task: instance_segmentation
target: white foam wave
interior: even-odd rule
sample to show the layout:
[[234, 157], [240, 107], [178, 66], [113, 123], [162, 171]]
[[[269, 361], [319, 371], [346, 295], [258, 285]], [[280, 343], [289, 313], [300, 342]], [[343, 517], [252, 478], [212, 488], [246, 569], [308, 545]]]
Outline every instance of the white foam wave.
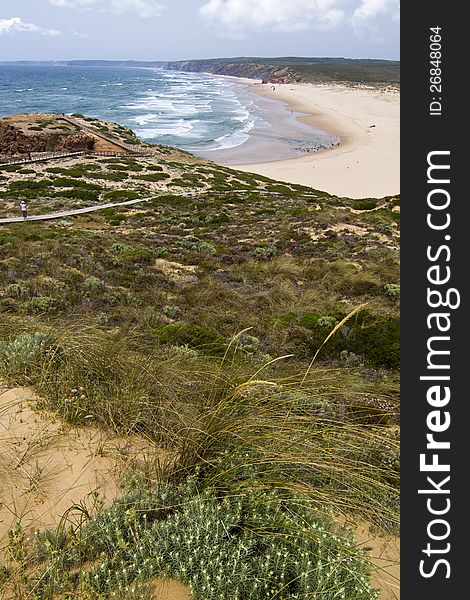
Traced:
[[185, 136], [191, 132], [193, 128], [192, 123], [181, 119], [166, 123], [156, 123], [154, 127], [150, 127], [137, 129], [137, 134], [146, 139], [151, 139], [160, 136]]
[[252, 100], [239, 95], [236, 86], [211, 76], [155, 70], [155, 77], [151, 77], [146, 80], [154, 88], [148, 88], [136, 97], [129, 99], [121, 108], [128, 112], [127, 119], [133, 127], [137, 126], [136, 133], [143, 138], [155, 140], [162, 136], [169, 138], [166, 143], [172, 143], [191, 151], [214, 150], [236, 147], [246, 142], [256, 122], [264, 121], [258, 114], [258, 109]]

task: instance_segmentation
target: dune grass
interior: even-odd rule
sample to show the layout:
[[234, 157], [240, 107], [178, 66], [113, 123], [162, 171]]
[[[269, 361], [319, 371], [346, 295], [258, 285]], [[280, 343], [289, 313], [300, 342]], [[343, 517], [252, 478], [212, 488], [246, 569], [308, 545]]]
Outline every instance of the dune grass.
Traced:
[[[90, 423], [127, 434], [138, 433], [167, 449], [172, 457], [164, 467], [132, 475], [132, 489], [105, 512], [82, 519], [78, 528], [41, 534], [21, 560], [28, 579], [24, 584], [30, 598], [55, 598], [58, 592], [82, 590], [84, 598], [111, 597], [111, 591], [127, 591], [139, 580], [158, 575], [170, 575], [188, 584], [196, 599], [239, 598], [327, 598], [370, 599], [376, 596], [369, 586], [367, 561], [351, 539], [332, 525], [331, 517], [359, 515], [384, 530], [397, 527], [397, 441], [386, 435], [386, 426], [358, 423], [357, 416], [343, 400], [337, 404], [328, 399], [334, 391], [334, 372], [313, 366], [308, 372], [278, 378], [274, 366], [288, 357], [267, 364], [246, 359], [233, 339], [224, 356], [207, 356], [187, 347], [154, 346], [134, 332], [111, 334], [85, 324], [31, 326], [13, 339], [0, 330], [0, 376], [14, 383], [33, 385], [44, 399], [38, 408], [52, 410], [74, 425]], [[78, 578], [76, 568], [85, 563], [89, 565]], [[7, 580], [19, 571], [10, 565]], [[223, 514], [222, 526], [215, 517]], [[229, 588], [239, 590], [228, 597]], [[257, 581], [254, 588], [246, 582]]]

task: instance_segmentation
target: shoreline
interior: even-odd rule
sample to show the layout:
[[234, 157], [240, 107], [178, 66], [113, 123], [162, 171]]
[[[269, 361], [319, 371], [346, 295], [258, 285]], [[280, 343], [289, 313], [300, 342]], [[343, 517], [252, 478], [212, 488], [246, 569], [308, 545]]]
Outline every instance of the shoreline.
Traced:
[[218, 164], [231, 167], [237, 169], [239, 165], [251, 165], [286, 160], [301, 157], [310, 152], [331, 148], [339, 143], [339, 137], [333, 133], [327, 131], [306, 120], [308, 113], [295, 107], [290, 107], [286, 101], [275, 96], [261, 95], [255, 92], [259, 87], [263, 88], [271, 84], [263, 84], [258, 80], [215, 75], [239, 87], [236, 94], [245, 106], [256, 105], [255, 116], [251, 128], [245, 132], [246, 139], [241, 143], [224, 148], [194, 150], [190, 148], [185, 148], [198, 156], [209, 159]]
[[[211, 160], [241, 171], [255, 173], [291, 183], [301, 184], [336, 195], [355, 198], [371, 197], [378, 198], [398, 194], [400, 190], [399, 163], [399, 92], [395, 90], [361, 87], [350, 87], [338, 84], [327, 85], [301, 84], [264, 84], [251, 80], [250, 84], [243, 82], [247, 87], [248, 92], [263, 100], [275, 101], [284, 105], [286, 114], [292, 110], [296, 120], [304, 125], [339, 137], [339, 144], [326, 149], [318, 150], [291, 157], [260, 162], [252, 160], [253, 152], [248, 152], [247, 141], [233, 151], [227, 150], [224, 157], [215, 152]], [[234, 161], [226, 158], [231, 154], [239, 159]]]

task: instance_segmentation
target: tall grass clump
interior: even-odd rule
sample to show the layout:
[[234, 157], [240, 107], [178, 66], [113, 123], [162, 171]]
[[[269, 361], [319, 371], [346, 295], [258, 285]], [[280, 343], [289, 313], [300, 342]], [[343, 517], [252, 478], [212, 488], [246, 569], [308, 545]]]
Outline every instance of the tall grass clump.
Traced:
[[[109, 598], [155, 576], [172, 576], [188, 585], [196, 600], [305, 599], [309, 598], [371, 600], [377, 596], [368, 583], [369, 569], [365, 555], [357, 549], [353, 539], [333, 525], [335, 519], [354, 516], [367, 520], [383, 530], [395, 530], [398, 522], [398, 444], [383, 424], [361, 423], [342, 392], [341, 401], [332, 401], [335, 391], [334, 373], [314, 365], [285, 377], [277, 366], [293, 358], [284, 356], [264, 363], [239, 350], [238, 335], [229, 343], [223, 356], [209, 356], [191, 347], [162, 345], [140, 331], [109, 333], [84, 324], [48, 324], [47, 350], [35, 341], [36, 352], [24, 355], [35, 366], [29, 377], [43, 399], [42, 408], [53, 410], [73, 424], [91, 424], [125, 434], [140, 433], [168, 452], [169, 459], [155, 472], [136, 473], [131, 491], [93, 518], [85, 514], [77, 526], [71, 518], [56, 531], [40, 534], [28, 560], [32, 598], [56, 598], [58, 593], [81, 594], [83, 598]], [[8, 344], [18, 347], [35, 334], [23, 332]]]
[[246, 486], [245, 467], [256, 467], [258, 486], [303, 490], [319, 510], [357, 513], [383, 527], [395, 527], [397, 523], [398, 444], [374, 408], [374, 420], [359, 414], [353, 399], [357, 391], [352, 388], [350, 398], [345, 390], [335, 391], [334, 373], [313, 366], [307, 371], [285, 377], [278, 374], [274, 368], [290, 357], [261, 364], [238, 349], [234, 339], [222, 357], [208, 356], [194, 349], [160, 345], [136, 332], [114, 334], [84, 325], [66, 326], [53, 325], [44, 333], [20, 333], [16, 339], [2, 344], [2, 377], [19, 369], [26, 373], [42, 397], [44, 408], [51, 409], [73, 424], [93, 424], [125, 434], [138, 433], [171, 450], [174, 457], [166, 475], [168, 480], [179, 481], [199, 470], [204, 472], [207, 485], [238, 492]]

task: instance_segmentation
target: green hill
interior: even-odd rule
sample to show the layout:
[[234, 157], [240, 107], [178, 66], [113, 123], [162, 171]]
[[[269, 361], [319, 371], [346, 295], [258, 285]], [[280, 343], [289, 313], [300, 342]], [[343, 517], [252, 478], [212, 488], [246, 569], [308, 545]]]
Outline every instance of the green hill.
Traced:
[[18, 200], [26, 199], [31, 215], [142, 197], [146, 202], [48, 221], [0, 225], [0, 378], [12, 385], [31, 385], [43, 399], [41, 407], [71, 424], [146, 438], [171, 457], [166, 464], [130, 465], [121, 500], [68, 527], [42, 534], [0, 572], [0, 581], [12, 581], [18, 567], [25, 573], [21, 585], [47, 599], [85, 591], [89, 598], [145, 597], [142, 585], [156, 575], [169, 575], [188, 585], [195, 599], [221, 600], [237, 588], [237, 598], [306, 598], [313, 592], [328, 600], [342, 588], [350, 600], [372, 600], [366, 556], [357, 550], [349, 534], [340, 533], [333, 520], [365, 519], [380, 529], [395, 532], [398, 524], [399, 197], [354, 200], [233, 170], [167, 147], [148, 146], [145, 156], [122, 151], [115, 157], [89, 155], [0, 167], [0, 211], [3, 217], [18, 214]]

